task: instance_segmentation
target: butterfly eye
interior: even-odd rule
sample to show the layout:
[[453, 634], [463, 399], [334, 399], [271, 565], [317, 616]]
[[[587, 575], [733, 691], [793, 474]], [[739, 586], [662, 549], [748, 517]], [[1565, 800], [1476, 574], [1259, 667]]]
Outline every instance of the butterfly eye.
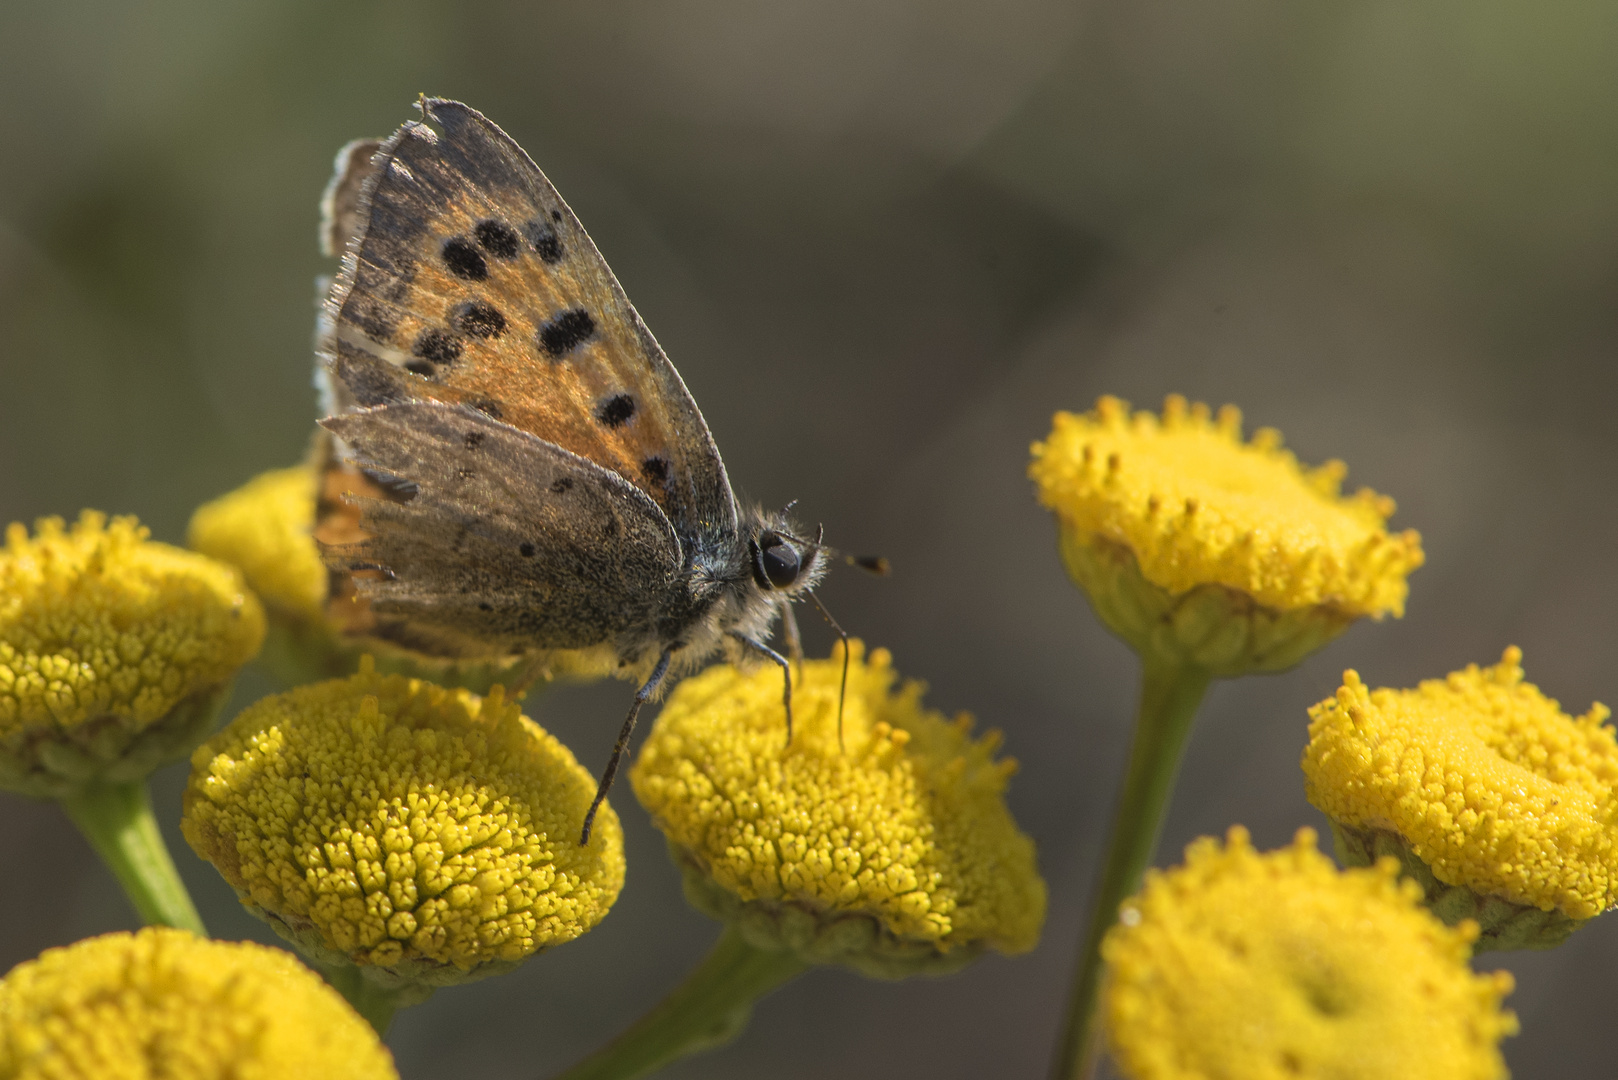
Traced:
[[752, 546], [754, 554], [754, 578], [762, 588], [784, 589], [793, 585], [799, 576], [802, 566], [799, 555], [795, 547], [779, 535], [766, 530]]

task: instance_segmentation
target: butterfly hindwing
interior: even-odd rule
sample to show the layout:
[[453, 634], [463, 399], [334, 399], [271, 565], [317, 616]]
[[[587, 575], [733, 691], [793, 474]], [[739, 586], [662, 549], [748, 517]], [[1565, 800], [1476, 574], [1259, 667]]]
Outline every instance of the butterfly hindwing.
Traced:
[[467, 407], [433, 402], [409, 402], [350, 412], [321, 422], [350, 448], [358, 464], [385, 477], [409, 477], [410, 484], [394, 499], [364, 499], [366, 539], [329, 554], [353, 567], [387, 567], [387, 578], [359, 583], [381, 626], [395, 625], [385, 636], [435, 653], [468, 656], [593, 646], [647, 624], [681, 569], [681, 546], [666, 516], [645, 493], [608, 470]]
[[658, 503], [681, 536], [736, 527], [737, 513], [722, 463], [698, 408], [577, 219], [522, 149], [484, 116], [456, 102], [425, 98], [423, 116], [437, 125], [407, 123], [370, 159], [376, 175], [362, 184], [357, 226], [331, 304], [334, 331], [327, 340], [328, 361], [342, 385], [344, 402], [365, 407], [425, 399], [463, 404], [617, 473]]

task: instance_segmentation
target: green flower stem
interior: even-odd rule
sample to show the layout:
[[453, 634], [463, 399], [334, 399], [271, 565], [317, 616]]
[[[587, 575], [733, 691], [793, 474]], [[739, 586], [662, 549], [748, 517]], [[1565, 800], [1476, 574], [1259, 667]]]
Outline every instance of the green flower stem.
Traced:
[[149, 925], [162, 925], [188, 930], [203, 937], [208, 934], [171, 858], [153, 814], [147, 781], [143, 779], [123, 782], [94, 781], [78, 793], [60, 800], [65, 810], [117, 878], [141, 918]]
[[748, 944], [734, 927], [727, 927], [712, 951], [678, 988], [609, 1045], [558, 1076], [557, 1080], [624, 1080], [644, 1076], [683, 1056], [727, 1043], [743, 1031], [755, 1000], [803, 972], [807, 965], [792, 952], [761, 949]]
[[1065, 1024], [1053, 1072], [1054, 1080], [1082, 1080], [1092, 1075], [1099, 1055], [1097, 1007], [1102, 971], [1100, 948], [1104, 936], [1116, 920], [1120, 903], [1137, 891], [1156, 844], [1195, 714], [1212, 676], [1203, 668], [1144, 652], [1142, 692], [1128, 768], [1085, 941], [1078, 956]]
[[304, 960], [317, 969], [331, 986], [336, 989], [373, 1028], [379, 1037], [384, 1037], [397, 1010], [403, 1006], [419, 1003], [431, 995], [431, 988], [409, 987], [390, 988], [365, 978], [360, 968], [351, 964], [330, 964], [315, 962], [305, 955]]

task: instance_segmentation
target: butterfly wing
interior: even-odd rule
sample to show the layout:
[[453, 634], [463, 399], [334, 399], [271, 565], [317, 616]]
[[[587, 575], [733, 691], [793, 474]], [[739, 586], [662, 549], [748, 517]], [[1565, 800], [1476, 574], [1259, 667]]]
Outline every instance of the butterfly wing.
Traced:
[[385, 141], [374, 137], [353, 140], [340, 149], [335, 160], [333, 176], [322, 196], [319, 241], [321, 253], [328, 257], [340, 258], [346, 253], [348, 241], [358, 233], [361, 221], [362, 201], [365, 185], [377, 172], [376, 155]]
[[577, 455], [462, 406], [432, 402], [404, 402], [351, 412], [322, 421], [368, 470], [410, 481], [393, 499], [361, 499], [368, 536], [329, 554], [353, 568], [385, 568], [386, 577], [357, 583], [376, 617], [379, 634], [421, 651], [454, 656], [506, 655], [534, 649], [588, 648], [650, 623], [653, 611], [681, 572], [681, 545], [664, 513], [642, 490]]
[[367, 162], [375, 175], [358, 178], [358, 218], [339, 280], [328, 302], [327, 363], [340, 384], [339, 402], [362, 407], [425, 400], [464, 404], [618, 474], [653, 499], [683, 537], [737, 529], [737, 510], [721, 459], [694, 401], [575, 216], [521, 148], [483, 115], [455, 101], [423, 99], [423, 117], [439, 126], [408, 122]]

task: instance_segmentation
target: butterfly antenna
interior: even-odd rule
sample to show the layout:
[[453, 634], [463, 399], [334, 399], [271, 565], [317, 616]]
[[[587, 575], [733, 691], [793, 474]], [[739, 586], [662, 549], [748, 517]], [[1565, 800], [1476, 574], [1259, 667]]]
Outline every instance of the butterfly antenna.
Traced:
[[846, 692], [850, 663], [849, 635], [832, 616], [818, 597], [810, 592], [809, 597], [822, 616], [839, 636], [844, 654], [839, 699], [837, 722], [840, 753], [845, 751], [843, 724], [844, 705], [846, 700]]

